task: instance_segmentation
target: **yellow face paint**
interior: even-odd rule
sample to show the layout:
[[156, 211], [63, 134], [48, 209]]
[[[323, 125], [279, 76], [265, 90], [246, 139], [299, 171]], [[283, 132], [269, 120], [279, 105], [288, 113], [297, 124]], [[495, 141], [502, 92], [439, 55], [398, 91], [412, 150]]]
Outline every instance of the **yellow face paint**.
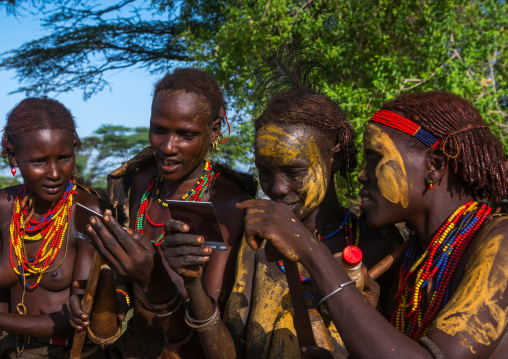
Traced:
[[268, 159], [274, 165], [280, 168], [291, 167], [298, 161], [306, 163], [307, 171], [306, 175], [299, 180], [298, 186], [295, 190], [305, 202], [297, 215], [304, 213], [309, 213], [316, 209], [325, 196], [328, 183], [324, 161], [321, 155], [318, 145], [318, 140], [303, 129], [294, 127], [289, 131], [283, 129], [282, 127], [275, 124], [267, 124], [259, 129], [256, 135], [256, 156], [260, 155]]
[[491, 220], [483, 230], [472, 248], [472, 254], [466, 266], [465, 274], [458, 288], [448, 303], [442, 310], [434, 321], [433, 326], [446, 333], [459, 339], [462, 346], [475, 353], [475, 345], [489, 345], [502, 335], [508, 323], [508, 310], [504, 296], [508, 282], [508, 246], [503, 245], [506, 240], [505, 236], [501, 234], [489, 236], [489, 232], [496, 226], [502, 225], [506, 228], [507, 217], [502, 218]]
[[369, 124], [366, 129], [364, 135], [364, 142], [366, 151], [370, 150], [379, 154], [381, 158], [375, 169], [378, 182], [378, 186], [382, 195], [388, 200], [393, 203], [400, 203], [405, 209], [408, 205], [408, 185], [405, 167], [400, 153], [388, 134], [375, 125]]

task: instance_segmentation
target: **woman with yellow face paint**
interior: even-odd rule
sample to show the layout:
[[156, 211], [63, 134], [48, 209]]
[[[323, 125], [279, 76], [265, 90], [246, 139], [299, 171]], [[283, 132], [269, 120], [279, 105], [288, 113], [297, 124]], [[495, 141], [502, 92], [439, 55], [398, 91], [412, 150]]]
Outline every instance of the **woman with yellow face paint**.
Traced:
[[[254, 246], [251, 236], [254, 227], [258, 224], [272, 229], [272, 235], [289, 239], [288, 250], [292, 251], [291, 242], [300, 238], [311, 237], [325, 245], [329, 254], [341, 252], [347, 244], [358, 244], [364, 252], [363, 262], [370, 268], [400, 243], [401, 238], [395, 228], [386, 231], [386, 238], [382, 239], [382, 234], [369, 228], [366, 223], [340, 204], [337, 198], [334, 182], [335, 173], [339, 172], [350, 185], [348, 174], [356, 167], [356, 150], [354, 144], [354, 131], [340, 107], [327, 96], [319, 92], [315, 85], [307, 85], [311, 78], [297, 80], [290, 88], [275, 89], [276, 84], [283, 85], [283, 78], [298, 78], [303, 65], [314, 67], [316, 63], [303, 61], [304, 51], [286, 45], [277, 52], [271, 53], [258, 71], [261, 92], [271, 99], [261, 115], [256, 121], [255, 160], [262, 189], [271, 200], [253, 200], [240, 203], [237, 208], [245, 211], [246, 235], [250, 243], [244, 242], [239, 252], [235, 285], [224, 312], [223, 321], [217, 321], [200, 333], [201, 343], [208, 357], [295, 358], [301, 356], [293, 321], [294, 313], [282, 261], [273, 260], [263, 246], [255, 252], [249, 246]], [[313, 324], [322, 327], [322, 344], [332, 351], [345, 353], [341, 339], [333, 323], [318, 306], [319, 296], [307, 270], [300, 265], [301, 279], [306, 296], [303, 300], [312, 313]], [[378, 286], [370, 279], [367, 283], [367, 297], [377, 306]], [[177, 234], [168, 239], [174, 243], [174, 253], [186, 253], [179, 244], [179, 238]], [[192, 301], [208, 299], [206, 293], [188, 292]], [[192, 318], [205, 321], [211, 315], [199, 317], [199, 313], [192, 312]], [[283, 67], [291, 74], [276, 78]], [[179, 274], [182, 268], [174, 268]], [[263, 86], [269, 83], [270, 89]]]
[[[386, 320], [368, 304], [353, 286], [344, 286], [350, 280], [323, 244], [308, 237], [291, 239], [276, 236], [276, 231], [269, 226], [247, 224], [247, 236], [267, 238], [287, 258], [301, 261], [315, 279], [321, 304], [325, 304], [352, 358], [505, 358], [508, 348], [508, 219], [505, 215], [493, 215], [489, 204], [507, 198], [507, 158], [500, 143], [491, 132], [477, 110], [459, 96], [443, 93], [431, 92], [404, 96], [389, 102], [371, 118], [364, 135], [365, 168], [360, 177], [362, 202], [361, 209], [371, 227], [378, 227], [403, 222], [415, 233], [399, 266], [398, 288], [390, 320]], [[313, 348], [303, 348], [303, 352], [312, 357]]]

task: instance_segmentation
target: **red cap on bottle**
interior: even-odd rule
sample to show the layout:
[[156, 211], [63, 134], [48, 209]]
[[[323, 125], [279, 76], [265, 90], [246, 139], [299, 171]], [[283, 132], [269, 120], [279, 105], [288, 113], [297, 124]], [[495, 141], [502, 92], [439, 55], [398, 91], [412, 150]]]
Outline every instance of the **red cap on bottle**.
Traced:
[[345, 248], [342, 253], [342, 259], [345, 264], [349, 266], [353, 267], [361, 263], [363, 255], [361, 250], [357, 246], [351, 245], [350, 245], [346, 247]]

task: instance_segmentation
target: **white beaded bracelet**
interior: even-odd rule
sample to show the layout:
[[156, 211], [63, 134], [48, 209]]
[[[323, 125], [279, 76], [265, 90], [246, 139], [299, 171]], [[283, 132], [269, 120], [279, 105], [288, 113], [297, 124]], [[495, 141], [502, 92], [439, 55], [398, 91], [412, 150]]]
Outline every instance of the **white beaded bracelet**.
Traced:
[[352, 280], [353, 281], [349, 281], [342, 284], [336, 289], [330, 293], [319, 300], [318, 304], [320, 305], [324, 302], [329, 298], [335, 294], [339, 292], [345, 287], [352, 284], [356, 284], [356, 281]]

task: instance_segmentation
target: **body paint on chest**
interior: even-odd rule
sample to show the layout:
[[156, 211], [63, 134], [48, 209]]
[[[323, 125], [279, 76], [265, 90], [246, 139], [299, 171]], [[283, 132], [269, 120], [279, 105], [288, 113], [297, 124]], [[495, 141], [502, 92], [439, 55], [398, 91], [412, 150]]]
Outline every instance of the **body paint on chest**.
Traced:
[[[508, 282], [508, 247], [502, 244], [506, 241], [505, 236], [501, 234], [490, 236], [491, 228], [499, 224], [499, 220], [492, 220], [482, 232], [473, 247], [471, 256], [468, 261], [463, 279], [453, 296], [435, 320], [433, 327], [459, 339], [462, 346], [475, 353], [475, 345], [489, 345], [502, 335], [508, 322], [508, 301], [504, 295]], [[504, 217], [504, 222], [508, 221]]]

